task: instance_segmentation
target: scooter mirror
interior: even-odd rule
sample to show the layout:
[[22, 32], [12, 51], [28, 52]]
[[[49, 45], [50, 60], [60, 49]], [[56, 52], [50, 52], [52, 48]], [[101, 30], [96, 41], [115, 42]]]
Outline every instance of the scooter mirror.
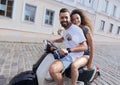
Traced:
[[43, 40], [43, 45], [44, 51], [46, 51], [47, 45], [47, 40]]

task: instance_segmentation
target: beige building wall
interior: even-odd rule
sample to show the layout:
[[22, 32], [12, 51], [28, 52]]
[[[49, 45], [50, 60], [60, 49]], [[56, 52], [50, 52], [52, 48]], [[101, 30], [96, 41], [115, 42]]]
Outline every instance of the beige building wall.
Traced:
[[[98, 8], [96, 14], [95, 25], [94, 23], [95, 29], [95, 34], [101, 35], [112, 38], [120, 39], [120, 34], [117, 34], [118, 28], [119, 26], [120, 28], [120, 0], [108, 0], [109, 4], [108, 3], [108, 8], [106, 12], [104, 12], [102, 7], [104, 7], [102, 5], [104, 0], [100, 0], [98, 6]], [[100, 30], [101, 20], [105, 21], [104, 30]], [[114, 4], [117, 8], [116, 11], [116, 12], [114, 16], [112, 14]], [[109, 32], [110, 28], [110, 24], [113, 24], [113, 27], [112, 32]]]
[[[92, 5], [90, 5], [88, 0], [14, 0], [14, 5], [12, 18], [8, 18], [3, 16], [0, 16], [0, 28], [16, 30], [20, 31], [33, 32], [39, 33], [52, 34], [57, 35], [57, 32], [58, 28], [62, 28], [61, 27], [59, 23], [59, 10], [63, 7], [65, 7], [71, 10], [75, 8], [80, 8], [86, 11], [87, 14], [91, 20], [94, 26], [94, 32], [98, 37], [98, 35], [101, 36], [101, 35], [106, 37], [110, 37], [120, 39], [120, 35], [118, 35], [116, 34], [118, 27], [119, 25], [120, 27], [120, 0], [108, 0], [110, 4], [110, 7], [113, 7], [111, 6], [115, 5], [117, 6], [117, 10], [116, 17], [113, 17], [110, 15], [112, 8], [111, 8], [108, 9], [108, 13], [104, 13], [102, 10], [102, 8], [101, 3], [102, 5], [104, 0], [89, 0], [92, 1], [93, 1]], [[34, 22], [29, 22], [24, 20], [25, 9], [25, 5], [27, 4], [31, 5], [35, 7], [36, 7], [35, 20]], [[49, 9], [55, 12], [54, 18], [53, 21], [53, 25], [47, 25], [43, 22], [45, 22], [45, 13], [46, 9]], [[99, 30], [100, 26], [100, 21], [103, 20], [106, 22], [104, 31]], [[114, 24], [114, 27], [112, 33], [109, 33], [109, 25], [110, 23]]]
[[[14, 3], [13, 14], [12, 18], [8, 18], [3, 16], [0, 16], [0, 28], [10, 29], [17, 30], [32, 32], [44, 33], [49, 34], [57, 34], [56, 32], [59, 27], [60, 29], [59, 18], [59, 12], [60, 8], [65, 7], [70, 9], [73, 8], [67, 5], [63, 4], [62, 4], [58, 2], [48, 0], [15, 0]], [[28, 4], [36, 7], [36, 9], [35, 22], [31, 23], [33, 22], [28, 22], [24, 20], [25, 4]], [[45, 17], [45, 13], [46, 9], [49, 9], [55, 11], [54, 21], [53, 24], [54, 22], [53, 26], [48, 25], [44, 24]]]
[[24, 0], [15, 0], [14, 3], [13, 13], [12, 18], [8, 18], [3, 16], [0, 16], [0, 28], [11, 29], [25, 31], [36, 31], [34, 29], [38, 30], [38, 29], [35, 24], [36, 23], [29, 23], [24, 21], [24, 9], [26, 1]]

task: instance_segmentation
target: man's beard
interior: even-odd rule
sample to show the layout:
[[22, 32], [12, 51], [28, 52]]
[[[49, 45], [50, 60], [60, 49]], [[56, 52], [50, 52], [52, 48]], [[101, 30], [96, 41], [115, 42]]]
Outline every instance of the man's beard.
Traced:
[[61, 22], [61, 26], [65, 28], [67, 28], [69, 26], [70, 22]]

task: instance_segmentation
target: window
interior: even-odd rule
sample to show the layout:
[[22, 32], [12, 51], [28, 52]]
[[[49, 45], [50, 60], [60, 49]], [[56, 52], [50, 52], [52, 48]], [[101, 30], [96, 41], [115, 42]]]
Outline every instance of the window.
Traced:
[[23, 18], [27, 21], [34, 22], [35, 20], [36, 7], [28, 4], [26, 4], [25, 7], [25, 18]]
[[110, 27], [109, 32], [111, 33], [113, 29], [113, 24], [110, 24]]
[[67, 0], [73, 2], [76, 0]]
[[108, 4], [109, 4], [108, 0], [104, 0], [103, 5], [103, 11], [106, 12], [107, 12], [108, 8]]
[[45, 24], [49, 25], [53, 25], [54, 15], [55, 12], [51, 10], [47, 9], [46, 8], [45, 19]]
[[100, 26], [100, 30], [104, 30], [105, 21], [101, 20]]
[[120, 33], [120, 27], [119, 25], [117, 32], [118, 36]]
[[85, 0], [76, 0], [76, 1], [81, 3], [82, 4], [86, 3], [85, 2]]
[[7, 17], [12, 18], [13, 6], [14, 0], [0, 0], [0, 15], [3, 16]]
[[119, 20], [120, 18], [120, 11], [119, 13]]
[[61, 0], [55, 0], [58, 1], [63, 1]]
[[90, 7], [93, 7], [94, 0], [89, 0], [89, 3]]
[[112, 16], [115, 16], [117, 7], [114, 5], [113, 8]]

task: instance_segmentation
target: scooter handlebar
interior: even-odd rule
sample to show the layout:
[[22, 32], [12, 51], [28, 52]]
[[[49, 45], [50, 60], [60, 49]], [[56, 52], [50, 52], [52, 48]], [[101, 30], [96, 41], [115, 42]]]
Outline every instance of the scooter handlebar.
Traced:
[[44, 46], [46, 52], [52, 52], [57, 49], [58, 49], [55, 45], [48, 40], [43, 40]]

